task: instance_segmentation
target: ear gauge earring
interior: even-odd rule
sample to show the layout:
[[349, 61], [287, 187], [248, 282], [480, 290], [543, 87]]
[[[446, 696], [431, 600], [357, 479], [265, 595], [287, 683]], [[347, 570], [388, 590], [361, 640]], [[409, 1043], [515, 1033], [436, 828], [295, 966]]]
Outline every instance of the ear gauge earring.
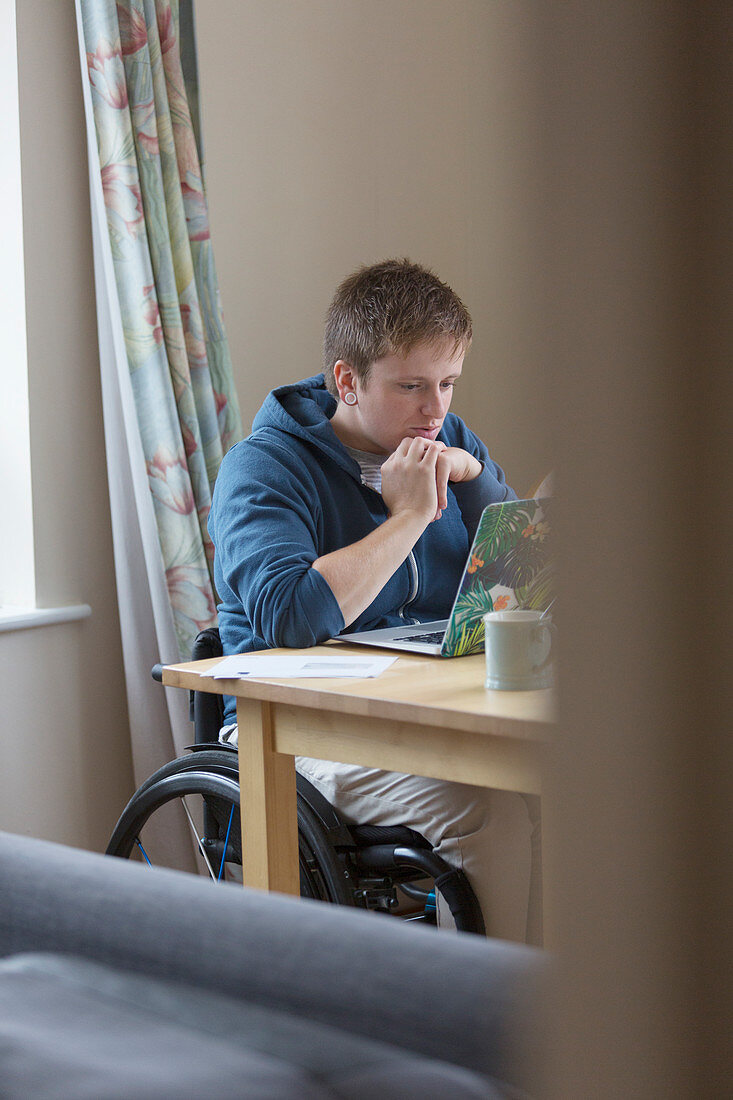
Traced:
[[348, 391], [344, 396], [343, 401], [348, 405], [353, 406], [357, 404], [357, 395], [352, 391]]

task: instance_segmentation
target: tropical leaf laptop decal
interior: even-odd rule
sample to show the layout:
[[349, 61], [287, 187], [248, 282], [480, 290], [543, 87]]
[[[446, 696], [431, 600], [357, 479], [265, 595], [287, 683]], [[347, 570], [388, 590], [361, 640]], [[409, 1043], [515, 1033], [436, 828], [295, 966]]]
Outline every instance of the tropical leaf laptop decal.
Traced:
[[505, 502], [485, 509], [475, 536], [470, 561], [465, 570], [442, 647], [442, 653], [459, 656], [482, 650], [484, 634], [482, 617], [487, 611], [520, 608], [545, 609], [554, 596], [554, 566], [551, 555], [552, 527], [550, 519], [551, 503], [549, 499]]

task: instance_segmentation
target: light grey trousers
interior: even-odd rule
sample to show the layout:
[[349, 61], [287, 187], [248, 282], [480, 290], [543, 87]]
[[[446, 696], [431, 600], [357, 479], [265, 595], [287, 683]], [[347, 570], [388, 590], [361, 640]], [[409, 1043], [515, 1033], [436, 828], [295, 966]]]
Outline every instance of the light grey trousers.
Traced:
[[[506, 791], [490, 790], [456, 783], [307, 758], [296, 757], [296, 766], [344, 816], [359, 824], [407, 825], [421, 833], [447, 863], [464, 871], [481, 905], [488, 935], [518, 942], [541, 943], [541, 837], [538, 799]], [[438, 902], [439, 925], [451, 926], [450, 916], [444, 903]]]
[[[540, 803], [537, 797], [297, 756], [296, 766], [347, 819], [362, 825], [406, 825], [420, 832], [449, 865], [464, 870], [481, 906], [488, 936], [542, 945], [541, 849]], [[438, 897], [438, 923], [444, 928], [452, 925], [448, 908]], [[224, 727], [220, 739], [236, 743], [236, 727]]]

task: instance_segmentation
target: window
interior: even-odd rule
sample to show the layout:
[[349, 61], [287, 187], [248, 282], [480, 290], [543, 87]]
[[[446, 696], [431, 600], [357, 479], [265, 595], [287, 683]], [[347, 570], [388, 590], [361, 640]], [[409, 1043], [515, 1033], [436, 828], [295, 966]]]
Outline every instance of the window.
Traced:
[[0, 404], [0, 467], [4, 489], [2, 510], [4, 519], [0, 542], [0, 609], [8, 605], [35, 607], [35, 582], [30, 454], [30, 427], [26, 337], [18, 85], [15, 0], [0, 0], [0, 101], [5, 105], [0, 117], [0, 177], [3, 181], [3, 201], [0, 205], [0, 239], [4, 242], [0, 254], [0, 330], [3, 334], [3, 345]]
[[3, 200], [0, 207], [0, 331], [3, 335], [0, 377], [0, 482], [3, 487], [2, 511], [3, 523], [0, 529], [0, 631], [84, 618], [91, 612], [87, 605], [37, 609], [31, 471], [30, 406], [29, 399], [22, 205], [19, 95], [15, 0], [0, 0], [0, 102], [4, 105], [0, 117], [0, 178], [3, 182]]

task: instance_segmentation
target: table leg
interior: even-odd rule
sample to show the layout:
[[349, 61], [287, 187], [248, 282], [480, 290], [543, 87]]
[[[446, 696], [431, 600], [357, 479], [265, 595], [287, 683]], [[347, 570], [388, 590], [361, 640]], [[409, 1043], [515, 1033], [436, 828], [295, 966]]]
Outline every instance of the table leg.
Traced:
[[271, 709], [268, 703], [245, 699], [237, 699], [237, 710], [241, 804], [243, 877], [245, 885], [299, 896], [299, 874], [296, 789], [294, 760], [293, 756], [275, 752], [273, 746]]

